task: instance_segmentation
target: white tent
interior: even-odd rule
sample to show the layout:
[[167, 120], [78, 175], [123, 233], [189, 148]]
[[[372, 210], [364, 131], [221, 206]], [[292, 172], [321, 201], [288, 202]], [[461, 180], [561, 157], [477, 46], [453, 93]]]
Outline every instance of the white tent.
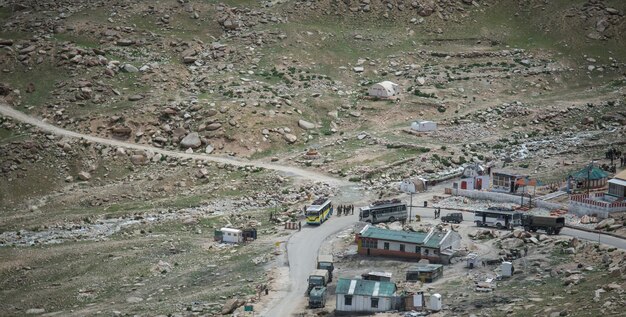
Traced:
[[422, 132], [429, 131], [433, 131], [437, 129], [437, 125], [435, 122], [429, 121], [416, 121], [411, 123], [411, 129], [417, 131]]
[[399, 94], [399, 85], [394, 83], [390, 81], [382, 81], [384, 82], [377, 83], [371, 86], [368, 91], [369, 96], [376, 97], [386, 98], [394, 96]]

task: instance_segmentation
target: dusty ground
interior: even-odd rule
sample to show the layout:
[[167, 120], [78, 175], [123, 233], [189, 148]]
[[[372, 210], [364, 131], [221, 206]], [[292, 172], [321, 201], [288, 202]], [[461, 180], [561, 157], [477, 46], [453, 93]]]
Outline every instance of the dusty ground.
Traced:
[[[416, 176], [437, 179], [454, 173], [471, 161], [524, 173], [555, 185], [593, 158], [605, 165], [604, 152], [609, 146], [624, 147], [626, 117], [623, 37], [625, 32], [624, 1], [453, 1], [449, 0], [404, 2], [267, 1], [229, 0], [219, 3], [200, 1], [64, 1], [0, 1], [0, 102], [26, 114], [67, 130], [138, 145], [133, 147], [60, 136], [0, 115], [0, 298], [0, 310], [9, 315], [49, 313], [62, 315], [135, 314], [218, 315], [225, 303], [237, 299], [256, 301], [256, 285], [284, 282], [285, 272], [275, 268], [281, 257], [274, 258], [274, 243], [289, 236], [280, 223], [297, 217], [296, 211], [314, 196], [335, 194], [335, 185], [315, 182], [330, 175], [344, 183], [355, 182], [372, 198], [398, 196], [397, 181]], [[257, 226], [263, 238], [246, 246], [228, 247], [212, 243], [213, 231], [225, 225]], [[370, 84], [389, 79], [401, 85], [400, 102], [363, 98]], [[188, 156], [200, 153], [285, 167], [282, 173], [251, 166], [210, 162]], [[437, 121], [439, 131], [418, 136], [405, 131], [416, 118]], [[348, 230], [336, 242], [342, 249], [352, 233]], [[309, 177], [289, 179], [296, 167]], [[304, 155], [310, 147], [320, 152], [314, 160]], [[278, 223], [268, 222], [271, 211], [280, 214]], [[367, 204], [360, 197], [344, 203]]]
[[[393, 273], [392, 280], [397, 283], [399, 290], [422, 291], [426, 294], [443, 294], [444, 311], [430, 316], [447, 316], [451, 314], [503, 316], [526, 316], [530, 310], [534, 314], [556, 316], [560, 314], [575, 316], [594, 316], [598, 310], [616, 317], [624, 300], [623, 289], [626, 285], [623, 268], [626, 254], [621, 250], [598, 245], [591, 242], [580, 242], [568, 237], [538, 235], [540, 243], [515, 242], [528, 248], [528, 255], [513, 261], [516, 272], [512, 278], [493, 282], [494, 291], [487, 293], [474, 292], [475, 284], [490, 278], [494, 279], [501, 273], [498, 265], [479, 266], [470, 270], [462, 258], [456, 258], [452, 264], [444, 267], [444, 276], [433, 283], [403, 282], [406, 269], [416, 263], [400, 259], [361, 256], [356, 254], [354, 235], [364, 224], [345, 230], [328, 240], [328, 244], [321, 252], [325, 253], [332, 252], [337, 258], [335, 277], [357, 277], [373, 270]], [[495, 259], [508, 249], [513, 235], [506, 231], [495, 232], [497, 238], [475, 240], [467, 236], [483, 230], [467, 224], [456, 226], [463, 238], [461, 248], [478, 254], [482, 259]], [[321, 313], [333, 315], [332, 311], [326, 309], [302, 310], [305, 316], [314, 316]], [[334, 283], [330, 284], [328, 306], [334, 307]], [[426, 220], [413, 227], [439, 225], [438, 221]], [[405, 313], [378, 313], [376, 316], [404, 316]], [[574, 244], [575, 254], [567, 254], [565, 250]]]

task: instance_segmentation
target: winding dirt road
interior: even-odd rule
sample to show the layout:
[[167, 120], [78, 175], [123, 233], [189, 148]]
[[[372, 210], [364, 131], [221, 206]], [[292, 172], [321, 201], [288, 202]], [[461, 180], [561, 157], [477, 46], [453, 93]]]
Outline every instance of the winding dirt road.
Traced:
[[137, 150], [150, 151], [164, 155], [186, 159], [194, 159], [210, 161], [238, 166], [252, 166], [281, 172], [289, 176], [293, 176], [311, 180], [324, 182], [338, 186], [347, 185], [347, 181], [331, 177], [324, 174], [295, 167], [275, 164], [259, 161], [242, 160], [234, 158], [217, 156], [199, 153], [187, 153], [176, 151], [166, 150], [152, 146], [121, 141], [83, 134], [71, 131], [55, 126], [36, 118], [30, 116], [12, 108], [5, 104], [0, 104], [0, 114], [37, 127], [42, 130], [53, 134], [67, 137], [83, 139], [96, 143]]
[[[289, 282], [285, 284], [284, 288], [277, 290], [280, 294], [278, 299], [270, 304], [266, 311], [261, 313], [261, 316], [273, 317], [290, 315], [305, 305], [306, 278], [316, 263], [316, 257], [322, 244], [328, 237], [353, 224], [358, 220], [356, 215], [339, 217], [333, 216], [330, 220], [319, 227], [304, 226], [301, 232], [294, 233], [289, 240], [287, 245], [289, 269]], [[187, 159], [197, 159], [241, 166], [253, 166], [278, 171], [290, 176], [329, 183], [340, 188], [338, 196], [333, 199], [335, 204], [365, 202], [366, 193], [348, 182], [316, 172], [293, 167], [257, 161], [249, 161], [197, 153], [191, 154], [181, 152], [166, 150], [154, 147], [87, 135], [66, 130], [29, 116], [4, 104], [0, 104], [0, 114], [37, 127], [44, 131], [58, 135], [75, 138], [80, 138], [101, 144], [138, 150], [150, 151], [165, 155]], [[590, 240], [597, 240], [601, 238], [603, 243], [620, 248], [626, 249], [626, 244], [624, 240], [601, 235], [591, 234], [573, 229], [566, 229], [563, 234]], [[424, 217], [430, 217], [433, 210], [425, 210], [415, 209], [415, 214], [420, 214]], [[432, 196], [432, 190], [423, 194]]]

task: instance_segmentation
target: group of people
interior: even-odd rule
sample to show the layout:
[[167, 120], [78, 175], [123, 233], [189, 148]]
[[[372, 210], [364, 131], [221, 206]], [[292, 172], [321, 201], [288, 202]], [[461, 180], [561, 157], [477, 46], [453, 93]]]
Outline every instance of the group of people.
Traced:
[[354, 214], [354, 205], [339, 205], [337, 208], [337, 212], [338, 216], [345, 215]]
[[622, 152], [613, 147], [612, 147], [606, 152], [605, 153], [605, 158], [611, 160], [611, 166], [615, 166], [614, 164], [614, 160], [617, 160], [619, 157], [620, 167], [622, 167], [626, 165], [626, 156], [622, 156]]
[[441, 212], [441, 208], [439, 207], [437, 208], [435, 208], [434, 213], [434, 218], [437, 219], [440, 217]]

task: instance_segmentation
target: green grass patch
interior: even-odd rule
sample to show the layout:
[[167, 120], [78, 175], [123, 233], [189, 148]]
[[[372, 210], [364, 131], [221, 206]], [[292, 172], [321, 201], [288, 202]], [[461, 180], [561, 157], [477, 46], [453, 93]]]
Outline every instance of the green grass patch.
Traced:
[[[65, 70], [44, 62], [43, 64], [33, 66], [31, 70], [22, 69], [18, 69], [10, 73], [3, 74], [5, 80], [10, 84], [12, 88], [20, 90], [22, 98], [22, 107], [38, 107], [54, 101], [52, 93], [55, 88], [55, 84], [59, 78], [63, 78], [67, 75]], [[26, 92], [27, 88], [31, 83], [34, 85], [35, 91], [28, 93]]]
[[84, 48], [95, 48], [100, 46], [98, 40], [88, 35], [82, 34], [64, 33], [59, 34], [55, 34], [54, 37], [57, 41], [63, 42], [66, 41], [75, 43], [75, 44]]

